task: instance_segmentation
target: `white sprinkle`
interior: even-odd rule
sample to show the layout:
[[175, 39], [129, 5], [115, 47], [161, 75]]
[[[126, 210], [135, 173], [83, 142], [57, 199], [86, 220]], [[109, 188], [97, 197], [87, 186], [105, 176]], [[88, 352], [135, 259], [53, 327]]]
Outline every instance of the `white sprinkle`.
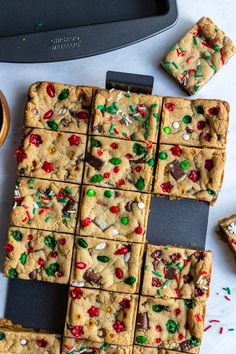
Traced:
[[130, 92], [128, 89], [127, 93], [129, 94]]
[[24, 346], [29, 342], [25, 339], [21, 339], [20, 342], [21, 345]]
[[178, 129], [180, 125], [179, 122], [176, 121], [172, 123], [172, 127], [175, 129]]
[[232, 223], [229, 224], [227, 228], [230, 234], [236, 234], [236, 224], [232, 222]]
[[140, 113], [134, 113], [133, 116], [135, 117], [140, 115]]
[[114, 88], [111, 88], [109, 91], [110, 93], [114, 91]]
[[38, 204], [35, 202], [33, 202], [33, 207], [37, 209], [39, 208]]
[[117, 112], [117, 114], [122, 113], [122, 110], [120, 108]]
[[117, 229], [113, 229], [112, 231], [112, 235], [115, 236], [119, 234], [119, 233]]
[[118, 102], [121, 98], [123, 96], [117, 96], [116, 102], [117, 101]]
[[125, 254], [124, 257], [124, 262], [127, 263], [129, 261], [131, 253], [130, 255], [130, 252], [129, 252]]
[[63, 115], [67, 112], [67, 108], [63, 107], [59, 109], [58, 114], [59, 115]]
[[72, 213], [70, 214], [77, 212], [74, 210], [68, 210], [67, 213]]
[[139, 210], [140, 209], [144, 209], [145, 208], [145, 204], [143, 202], [139, 202], [138, 205]]
[[81, 281], [77, 282], [73, 282], [72, 285], [78, 287], [84, 287], [85, 283]]
[[186, 141], [188, 141], [190, 138], [188, 134], [186, 133], [185, 132], [182, 136], [182, 139]]
[[102, 243], [98, 243], [95, 248], [99, 250], [101, 250], [105, 248], [106, 247], [106, 243], [104, 242], [100, 242]]
[[112, 96], [110, 96], [107, 100], [108, 102], [112, 100]]

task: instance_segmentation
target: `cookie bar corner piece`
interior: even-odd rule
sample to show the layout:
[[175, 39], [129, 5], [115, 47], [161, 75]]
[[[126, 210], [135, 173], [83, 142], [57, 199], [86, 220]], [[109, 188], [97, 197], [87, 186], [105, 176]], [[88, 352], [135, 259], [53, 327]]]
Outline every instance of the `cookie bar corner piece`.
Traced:
[[144, 275], [142, 293], [144, 295], [171, 298], [182, 298], [188, 300], [194, 299], [200, 301], [205, 301], [209, 296], [212, 265], [212, 255], [210, 251], [193, 250], [170, 246], [159, 246], [148, 244], [147, 249], [144, 271]]
[[214, 24], [212, 20], [206, 17], [203, 17], [194, 25], [166, 55], [161, 62], [162, 67], [169, 73], [171, 77], [175, 79], [180, 85], [189, 95], [193, 95], [200, 90], [202, 86], [208, 82], [227, 62], [234, 53], [235, 53], [236, 49], [231, 39], [221, 30]]
[[220, 236], [222, 236], [225, 241], [226, 239], [226, 241], [236, 257], [236, 214], [231, 215], [231, 216], [220, 220], [218, 224], [220, 229], [219, 232]]
[[142, 346], [176, 350], [178, 351], [190, 353], [198, 353], [203, 336], [205, 313], [205, 302], [201, 302], [178, 299], [159, 299], [152, 297], [141, 296], [139, 304], [139, 308], [136, 323], [135, 344]]
[[133, 343], [135, 318], [137, 310], [138, 296], [134, 295], [111, 292], [100, 290], [88, 289], [77, 287], [71, 287], [69, 293], [69, 300], [64, 335], [68, 337], [102, 343], [105, 343], [117, 345], [132, 345]]
[[75, 241], [73, 262], [72, 265], [72, 272], [70, 281], [72, 285], [78, 285], [81, 287], [95, 288], [99, 289], [115, 291], [121, 291], [127, 293], [136, 293], [139, 291], [141, 271], [141, 266], [144, 247], [142, 244], [134, 243], [129, 243], [117, 241], [112, 241], [90, 237], [77, 237]]
[[111, 89], [110, 91], [103, 89], [98, 89], [95, 95], [93, 111], [90, 126], [90, 134], [131, 140], [146, 141], [157, 143], [162, 103], [162, 97], [133, 93]]
[[83, 353], [100, 354], [98, 353], [105, 354], [132, 354], [132, 347], [126, 346], [127, 347], [104, 343], [104, 344], [97, 342], [81, 341], [78, 339], [66, 337], [64, 337], [62, 347], [62, 354]]
[[82, 186], [81, 203], [79, 219], [77, 227], [77, 234], [80, 235], [105, 238], [105, 239], [118, 240], [130, 242], [144, 243], [146, 234], [147, 224], [149, 212], [150, 199], [150, 195], [144, 193], [140, 193], [128, 191], [116, 190], [108, 188], [102, 188], [91, 186]]
[[28, 280], [37, 280], [65, 284], [69, 283], [70, 270], [71, 264], [73, 244], [73, 235], [63, 234], [32, 229], [22, 228], [11, 226], [8, 231], [8, 239], [5, 245], [6, 257], [4, 265], [4, 276], [13, 279], [18, 278]]
[[218, 148], [223, 149], [226, 147], [230, 107], [227, 101], [208, 99], [202, 99], [192, 100], [176, 97], [164, 97], [163, 102], [162, 119], [160, 133], [160, 143], [185, 145], [188, 146], [201, 147]]
[[50, 82], [36, 82], [30, 86], [29, 90], [28, 99], [25, 110], [25, 126], [33, 128], [42, 128], [54, 131], [58, 130], [86, 134], [88, 130], [89, 121], [93, 91], [92, 87], [70, 85]]
[[158, 156], [158, 161], [156, 171], [156, 175], [154, 183], [154, 193], [168, 196], [174, 198], [188, 198], [198, 200], [206, 201], [213, 205], [216, 200], [222, 184], [224, 175], [225, 152], [224, 150], [204, 148], [204, 149], [188, 147], [180, 145], [170, 145], [160, 144], [160, 148]]
[[154, 165], [155, 161], [156, 144], [149, 142], [138, 142], [97, 136], [89, 138], [85, 162], [84, 184], [91, 184], [103, 187], [108, 187], [134, 191], [147, 192], [151, 192]]

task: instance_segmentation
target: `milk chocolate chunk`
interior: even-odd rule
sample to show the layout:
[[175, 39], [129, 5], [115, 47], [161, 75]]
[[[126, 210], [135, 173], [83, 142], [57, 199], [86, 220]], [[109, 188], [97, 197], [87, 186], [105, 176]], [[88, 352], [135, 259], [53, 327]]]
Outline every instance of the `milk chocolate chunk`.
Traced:
[[179, 161], [175, 159], [175, 160], [168, 164], [168, 167], [171, 174], [177, 181], [181, 179], [181, 178], [185, 176], [185, 172], [184, 171], [180, 166], [180, 165]]
[[166, 279], [175, 279], [175, 274], [176, 276], [175, 269], [173, 268], [169, 268], [171, 269], [167, 269], [165, 276]]
[[93, 167], [98, 171], [100, 171], [102, 168], [104, 164], [104, 162], [100, 159], [96, 157], [88, 152], [86, 154], [86, 162]]
[[75, 200], [71, 199], [70, 198], [63, 208], [62, 211], [63, 214], [70, 214], [74, 209], [75, 204], [76, 204]]
[[139, 330], [147, 330], [151, 327], [149, 325], [149, 321], [148, 312], [143, 312], [145, 313], [139, 313], [137, 317], [137, 321], [136, 328]]
[[102, 278], [101, 276], [90, 268], [88, 268], [83, 277], [87, 281], [91, 284], [99, 284], [101, 282]]

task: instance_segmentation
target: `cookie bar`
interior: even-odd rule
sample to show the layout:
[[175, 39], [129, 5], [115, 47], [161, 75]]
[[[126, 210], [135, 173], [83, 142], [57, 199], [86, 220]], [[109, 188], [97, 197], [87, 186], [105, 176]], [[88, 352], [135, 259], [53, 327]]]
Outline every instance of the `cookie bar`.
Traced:
[[81, 199], [80, 214], [77, 233], [81, 235], [100, 237], [108, 239], [117, 240], [136, 242], [144, 242], [146, 232], [148, 215], [149, 215], [150, 196], [142, 193], [132, 192], [110, 189], [101, 188], [90, 186], [84, 186], [82, 189]]
[[62, 182], [55, 182], [31, 178], [26, 178], [22, 177], [17, 179], [16, 184], [14, 201], [15, 201], [11, 215], [11, 224], [17, 226], [21, 226], [29, 228], [37, 228], [45, 230], [50, 230], [70, 233], [74, 233], [76, 224], [76, 218], [78, 205], [79, 191], [79, 186]]
[[74, 259], [73, 260], [71, 280], [72, 284], [81, 287], [89, 287], [115, 291], [119, 291], [127, 293], [137, 293], [139, 289], [141, 268], [143, 253], [143, 245], [135, 243], [127, 243], [116, 241], [110, 241], [102, 239], [88, 237], [84, 238], [78, 236], [75, 241]]
[[54, 334], [43, 332], [35, 331], [30, 329], [26, 329], [22, 327], [17, 325], [13, 325], [9, 324], [5, 325], [6, 320], [0, 321], [0, 354], [33, 354], [37, 353], [42, 354], [60, 354], [60, 344], [61, 336]]
[[198, 353], [202, 338], [205, 313], [205, 302], [197, 302], [194, 300], [168, 299], [159, 299], [151, 297], [147, 297], [141, 296], [140, 300], [138, 313], [136, 323], [135, 343], [139, 345], [154, 347], [158, 347], [166, 349], [172, 349], [192, 353]]
[[59, 130], [86, 134], [88, 129], [89, 119], [92, 99], [93, 91], [93, 87], [67, 85], [58, 83], [46, 82], [36, 82], [29, 87], [29, 98], [25, 110], [25, 126], [33, 128], [42, 128], [55, 131]]
[[172, 350], [168, 350], [156, 348], [146, 347], [138, 346], [134, 346], [133, 353], [134, 354], [178, 354], [182, 352]]
[[225, 148], [227, 140], [227, 133], [229, 118], [229, 105], [226, 101], [200, 99], [194, 100], [172, 97], [165, 97], [163, 101], [162, 119], [160, 135], [160, 142], [168, 144], [176, 144], [199, 147], [221, 148]]
[[103, 89], [98, 89], [95, 95], [93, 111], [90, 127], [90, 133], [92, 134], [125, 139], [132, 140], [146, 141], [147, 140], [156, 143], [158, 134], [162, 101], [161, 97], [128, 92], [111, 89], [110, 91]]
[[212, 204], [216, 201], [219, 190], [220, 191], [223, 180], [224, 171], [225, 151], [214, 149], [199, 149], [176, 145], [167, 145], [161, 144], [159, 152], [154, 187], [154, 193], [163, 194], [173, 197], [181, 197], [207, 201]]
[[5, 245], [6, 255], [6, 259], [4, 265], [4, 275], [12, 279], [15, 278], [37, 280], [58, 283], [67, 284], [69, 280], [74, 238], [70, 235], [37, 230], [33, 229], [10, 227], [8, 233], [8, 239]]
[[119, 139], [113, 139], [101, 137], [91, 137], [89, 140], [88, 150], [86, 154], [86, 159], [84, 179], [84, 183], [89, 184], [93, 184], [106, 187], [147, 192], [151, 192], [152, 177], [156, 147], [156, 144], [128, 141], [123, 141]]
[[18, 164], [18, 173], [21, 175], [56, 180], [78, 183], [82, 183], [82, 177], [86, 145], [86, 137], [82, 135], [58, 132], [51, 132], [47, 130], [37, 129], [29, 129], [23, 141], [22, 146], [16, 150], [16, 157]]
[[229, 37], [213, 23], [211, 19], [203, 17], [188, 31], [176, 45], [172, 47], [169, 53], [162, 59], [161, 64], [164, 69], [169, 73], [171, 77], [175, 79], [186, 92], [190, 95], [194, 94], [215, 75], [230, 58], [235, 53], [236, 49], [233, 43]]
[[121, 346], [119, 346], [105, 343], [103, 344], [96, 342], [80, 341], [79, 339], [77, 340], [73, 338], [70, 338], [64, 337], [64, 339], [62, 347], [62, 354], [82, 353], [99, 354], [99, 353], [106, 354], [132, 354], [132, 347], [126, 346], [127, 347]]
[[236, 216], [235, 214], [223, 219], [219, 221], [220, 232], [219, 230], [219, 232], [221, 236], [225, 239], [233, 252], [235, 252], [234, 253], [236, 257]]
[[158, 246], [148, 244], [145, 263], [142, 293], [144, 295], [163, 297], [174, 298], [195, 299], [203, 301], [207, 299], [209, 295], [212, 264], [212, 256], [211, 252], [196, 250], [186, 249], [170, 246]]
[[85, 339], [89, 341], [120, 345], [133, 345], [134, 325], [137, 307], [138, 296], [126, 294], [97, 290], [87, 289], [76, 287], [70, 287], [68, 309], [65, 328], [65, 336], [83, 340]]

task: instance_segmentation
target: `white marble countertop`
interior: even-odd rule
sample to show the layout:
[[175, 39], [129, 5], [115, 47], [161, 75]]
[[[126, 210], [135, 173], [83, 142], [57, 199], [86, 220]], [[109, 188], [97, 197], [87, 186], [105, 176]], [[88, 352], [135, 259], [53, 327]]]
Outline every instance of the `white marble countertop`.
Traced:
[[[2, 250], [5, 241], [14, 185], [16, 165], [13, 161], [14, 150], [20, 142], [24, 107], [27, 89], [30, 83], [40, 80], [46, 80], [77, 84], [104, 86], [106, 70], [111, 70], [149, 74], [155, 76], [154, 94], [187, 97], [183, 92], [158, 66], [160, 59], [170, 46], [175, 43], [186, 30], [202, 16], [210, 16], [236, 43], [236, 1], [230, 0], [179, 0], [179, 20], [175, 27], [154, 37], [134, 45], [115, 51], [106, 54], [78, 60], [45, 64], [8, 64], [0, 63], [0, 88], [6, 95], [10, 105], [12, 116], [10, 133], [4, 145], [0, 150], [0, 235], [0, 246]], [[213, 272], [211, 296], [207, 305], [206, 328], [209, 320], [216, 319], [221, 320], [220, 324], [215, 324], [205, 334], [200, 354], [235, 354], [236, 342], [236, 261], [227, 246], [217, 238], [214, 229], [218, 219], [236, 212], [236, 99], [236, 56], [194, 97], [209, 98], [217, 98], [227, 100], [231, 106], [231, 115], [227, 153], [227, 158], [223, 188], [216, 205], [210, 211], [207, 239], [207, 249], [213, 250]], [[0, 273], [0, 317], [4, 312], [4, 308], [7, 282]], [[232, 292], [231, 301], [224, 299], [222, 287], [230, 287]], [[224, 329], [223, 334], [219, 334], [219, 329], [222, 325]], [[229, 332], [227, 328], [235, 328], [235, 332]], [[3, 257], [3, 251], [1, 251], [0, 262]]]

